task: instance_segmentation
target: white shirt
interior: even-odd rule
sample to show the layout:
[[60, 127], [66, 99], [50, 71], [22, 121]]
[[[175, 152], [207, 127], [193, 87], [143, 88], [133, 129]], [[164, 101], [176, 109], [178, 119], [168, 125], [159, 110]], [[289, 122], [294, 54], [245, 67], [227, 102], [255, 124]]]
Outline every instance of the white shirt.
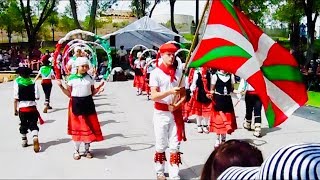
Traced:
[[[216, 84], [217, 80], [217, 76], [219, 76], [219, 77], [223, 82], [227, 82], [230, 78], [230, 76], [226, 76], [220, 75], [217, 73], [213, 75], [212, 74], [211, 80], [211, 84], [214, 85]], [[235, 78], [233, 74], [231, 74], [231, 84], [235, 84]]]
[[91, 86], [94, 85], [94, 80], [89, 76], [91, 75], [86, 75], [85, 77], [81, 78], [73, 79], [68, 82], [68, 84], [71, 88], [72, 86], [71, 96], [76, 97], [85, 97], [91, 95], [92, 95], [92, 93]]
[[42, 66], [39, 71], [38, 74], [40, 74], [43, 80], [44, 79], [52, 79], [52, 76], [54, 76], [54, 72], [52, 68], [49, 74], [50, 75], [45, 76], [42, 72], [43, 66]]
[[[26, 107], [35, 106], [38, 104], [34, 101], [21, 101], [19, 102], [18, 103], [18, 108]], [[15, 79], [14, 84], [14, 99], [19, 99], [18, 88], [18, 84]], [[38, 87], [35, 83], [35, 98], [38, 99], [40, 98], [40, 94], [38, 88]]]
[[137, 59], [134, 61], [135, 68], [143, 68], [145, 64], [145, 60], [141, 60]]
[[[149, 87], [158, 87], [160, 91], [160, 92], [167, 91], [173, 88], [178, 86], [178, 82], [180, 78], [182, 75], [182, 71], [177, 69], [176, 74], [175, 73], [176, 80], [172, 82], [170, 82], [170, 76], [164, 73], [161, 69], [157, 68], [150, 73]], [[156, 102], [167, 104], [171, 104], [173, 100], [174, 95], [170, 95]], [[182, 83], [181, 87], [185, 87], [185, 83], [183, 80]]]
[[118, 55], [121, 57], [127, 55], [127, 51], [126, 50], [122, 50], [120, 48], [117, 52], [117, 56]]
[[247, 91], [245, 90], [250, 91], [254, 91], [255, 89], [247, 82], [243, 79], [241, 79], [238, 89], [239, 92], [243, 91]]

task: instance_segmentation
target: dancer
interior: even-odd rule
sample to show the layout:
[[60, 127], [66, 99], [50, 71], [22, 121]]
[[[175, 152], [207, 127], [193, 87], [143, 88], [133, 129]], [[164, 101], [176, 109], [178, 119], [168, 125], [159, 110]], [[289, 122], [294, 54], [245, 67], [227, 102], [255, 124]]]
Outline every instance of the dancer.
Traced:
[[[171, 44], [163, 44], [159, 49], [159, 54], [162, 59], [162, 63], [155, 69], [151, 72], [150, 77], [151, 99], [155, 102], [153, 119], [156, 143], [156, 152], [154, 157], [156, 173], [157, 173], [157, 179], [165, 179], [164, 170], [166, 158], [165, 152], [168, 146], [170, 151], [169, 177], [175, 179], [180, 179], [179, 172], [179, 164], [181, 163], [180, 148], [180, 141], [186, 140], [184, 132], [184, 123], [181, 110], [183, 103], [185, 100], [185, 93], [184, 82], [181, 87], [177, 87], [179, 78], [183, 75], [181, 70], [177, 68], [177, 63], [174, 58], [174, 54], [178, 49], [175, 45], [170, 43]], [[181, 97], [174, 101], [174, 96]]]
[[134, 87], [138, 88], [137, 89], [137, 96], [142, 95], [142, 92], [144, 87], [144, 83], [143, 68], [145, 64], [145, 62], [142, 58], [142, 53], [140, 52], [137, 53], [137, 58], [134, 62], [134, 73], [135, 71], [134, 80]]
[[147, 58], [146, 61], [146, 67], [145, 65], [144, 70], [145, 82], [144, 87], [147, 94], [147, 99], [150, 100], [150, 89], [149, 84], [150, 74], [156, 67], [156, 65], [154, 61], [152, 62], [151, 63], [152, 59], [153, 58]]
[[103, 139], [102, 133], [100, 127], [92, 96], [94, 96], [104, 84], [103, 82], [99, 87], [95, 88], [94, 85], [94, 81], [91, 76], [87, 74], [89, 67], [89, 60], [85, 57], [78, 57], [76, 61], [77, 72], [69, 77], [67, 85], [67, 89], [63, 86], [61, 80], [57, 81], [59, 86], [65, 95], [66, 94], [70, 99], [68, 117], [68, 134], [71, 135], [75, 145], [75, 151], [72, 157], [76, 160], [79, 160], [81, 157], [79, 151], [80, 146], [82, 142], [85, 144], [85, 149], [84, 156], [88, 158], [92, 158], [93, 156], [89, 149], [92, 142], [98, 141], [102, 141]]
[[214, 105], [214, 110], [211, 117], [210, 124], [210, 131], [216, 133], [217, 137], [216, 144], [215, 142], [215, 147], [222, 143], [226, 142], [226, 134], [231, 134], [237, 127], [234, 111], [231, 95], [230, 93], [233, 92], [235, 80], [234, 79], [234, 75], [227, 73], [223, 70], [219, 70], [212, 76], [211, 83], [211, 93], [214, 93], [214, 96], [213, 96], [215, 104]]
[[47, 113], [48, 109], [52, 109], [52, 107], [50, 105], [50, 98], [52, 87], [52, 79], [54, 79], [54, 72], [51, 65], [50, 64], [49, 57], [50, 59], [49, 55], [45, 55], [42, 59], [43, 59], [42, 62], [43, 66], [41, 67], [37, 76], [35, 77], [34, 81], [35, 83], [41, 74], [42, 80], [41, 84], [45, 95], [45, 104], [44, 102], [45, 107], [43, 111], [43, 113]]
[[[242, 79], [239, 86], [238, 91], [240, 90], [240, 93], [245, 94], [245, 98], [246, 112], [245, 119], [243, 125], [244, 128], [250, 131], [250, 130], [254, 130], [253, 135], [257, 137], [261, 137], [261, 117], [262, 103], [257, 93], [251, 85], [247, 82]], [[251, 128], [252, 122], [252, 113], [254, 113], [254, 129]]]
[[78, 73], [77, 72], [76, 62], [77, 58], [82, 56], [83, 52], [82, 48], [78, 46], [74, 48], [74, 56], [70, 58], [66, 65], [67, 75], [74, 74]]
[[196, 116], [197, 125], [197, 129], [198, 133], [209, 133], [208, 125], [208, 121], [212, 113], [212, 95], [210, 92], [210, 73], [208, 73], [207, 68], [203, 67], [196, 69], [194, 74], [192, 83], [190, 87], [191, 94], [193, 94], [191, 99], [191, 103], [188, 104], [191, 105], [191, 114]]
[[27, 134], [29, 129], [33, 138], [34, 153], [40, 152], [40, 146], [38, 138], [39, 127], [37, 126], [37, 122], [39, 117], [39, 113], [37, 109], [35, 100], [39, 100], [40, 97], [37, 85], [31, 80], [30, 75], [33, 71], [27, 67], [20, 67], [16, 70], [19, 76], [14, 82], [14, 111], [16, 116], [20, 115], [19, 116], [20, 120], [20, 126], [19, 130], [22, 137], [22, 147], [28, 147]]

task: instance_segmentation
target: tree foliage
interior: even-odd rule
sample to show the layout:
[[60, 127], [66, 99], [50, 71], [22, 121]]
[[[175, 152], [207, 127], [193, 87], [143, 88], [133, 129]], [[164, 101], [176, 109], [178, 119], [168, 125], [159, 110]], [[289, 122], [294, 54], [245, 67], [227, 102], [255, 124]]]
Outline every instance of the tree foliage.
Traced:
[[143, 17], [147, 14], [146, 9], [150, 6], [150, 2], [147, 0], [132, 0], [131, 3], [130, 7], [132, 11], [132, 12], [139, 20], [142, 16]]
[[23, 33], [24, 23], [23, 25], [23, 20], [21, 15], [20, 10], [16, 1], [12, 0], [4, 2], [7, 4], [2, 4], [4, 9], [0, 12], [0, 28], [5, 30], [7, 32], [7, 36], [9, 41], [9, 43], [11, 43], [12, 35], [14, 32]]

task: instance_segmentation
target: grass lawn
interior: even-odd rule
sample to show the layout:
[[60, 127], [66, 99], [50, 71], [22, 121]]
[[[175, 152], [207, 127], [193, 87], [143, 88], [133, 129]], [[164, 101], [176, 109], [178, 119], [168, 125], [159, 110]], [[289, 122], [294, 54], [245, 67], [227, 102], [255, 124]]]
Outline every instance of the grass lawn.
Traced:
[[307, 103], [307, 105], [315, 107], [319, 107], [320, 109], [320, 92], [308, 91], [308, 99], [309, 99]]

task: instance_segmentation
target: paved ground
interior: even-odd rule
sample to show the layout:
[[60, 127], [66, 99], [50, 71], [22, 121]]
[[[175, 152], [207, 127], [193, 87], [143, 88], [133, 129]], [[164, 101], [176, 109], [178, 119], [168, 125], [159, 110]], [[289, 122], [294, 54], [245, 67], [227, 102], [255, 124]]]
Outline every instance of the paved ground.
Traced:
[[[72, 160], [73, 144], [66, 133], [67, 117], [67, 106], [68, 100], [56, 86], [54, 86], [52, 96], [52, 105], [54, 109], [47, 114], [41, 114], [46, 121], [40, 128], [41, 153], [35, 154], [31, 146], [23, 149], [20, 144], [20, 135], [18, 129], [19, 119], [13, 115], [12, 82], [0, 84], [1, 97], [0, 102], [0, 129], [2, 137], [0, 168], [1, 169], [0, 178], [33, 178], [78, 178], [91, 179], [95, 178], [114, 179], [155, 179], [155, 174], [153, 168], [154, 140], [152, 121], [152, 102], [146, 100], [145, 96], [135, 96], [136, 91], [132, 87], [132, 81], [107, 83], [106, 91], [95, 98], [95, 102], [105, 140], [101, 142], [92, 144], [92, 148], [95, 158], [90, 160], [83, 158], [78, 161]], [[268, 129], [265, 119], [263, 119], [263, 129], [266, 135], [259, 139], [252, 136], [252, 132], [245, 131], [241, 125], [244, 115], [244, 102], [240, 102], [236, 108], [239, 129], [227, 138], [245, 139], [249, 140], [261, 149], [265, 157], [283, 145], [299, 142], [320, 142], [320, 113], [318, 109], [311, 109], [307, 107], [299, 110], [284, 123], [280, 126], [272, 129]], [[183, 163], [180, 174], [182, 178], [189, 179], [199, 177], [203, 164], [213, 149], [214, 141], [214, 134], [198, 134], [194, 123], [186, 124], [188, 141], [182, 144], [181, 149], [183, 153], [182, 159]], [[42, 92], [38, 108], [43, 109], [44, 96]]]

